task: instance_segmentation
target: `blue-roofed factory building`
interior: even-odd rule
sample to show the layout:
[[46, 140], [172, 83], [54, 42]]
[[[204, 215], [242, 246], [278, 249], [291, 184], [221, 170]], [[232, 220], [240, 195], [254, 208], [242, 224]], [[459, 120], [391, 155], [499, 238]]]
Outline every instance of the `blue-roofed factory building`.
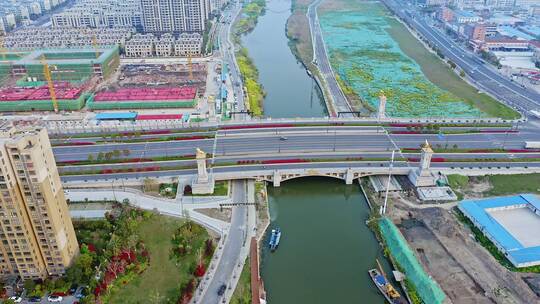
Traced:
[[[458, 207], [466, 217], [490, 239], [515, 267], [524, 267], [540, 265], [540, 201], [535, 195], [529, 194], [522, 194], [517, 196], [505, 197], [499, 197], [490, 199], [470, 200], [465, 200], [459, 203]], [[534, 231], [538, 233], [530, 233]]]

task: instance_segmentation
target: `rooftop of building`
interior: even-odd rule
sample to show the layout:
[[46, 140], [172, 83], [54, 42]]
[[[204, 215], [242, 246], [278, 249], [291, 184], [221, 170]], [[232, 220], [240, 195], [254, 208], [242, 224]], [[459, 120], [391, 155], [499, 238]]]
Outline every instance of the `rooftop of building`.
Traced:
[[[48, 86], [41, 86], [39, 87], [32, 87], [26, 88], [16, 87], [4, 88], [0, 88], [0, 102], [25, 101], [46, 100], [51, 98]], [[69, 83], [55, 83], [55, 94], [58, 99], [77, 99], [81, 94], [83, 90], [80, 88], [71, 86]]]
[[520, 29], [538, 37], [540, 37], [540, 26], [532, 25], [527, 25], [519, 27]]
[[474, 12], [462, 10], [455, 10], [454, 13], [459, 16], [464, 17], [479, 17]]
[[522, 194], [514, 196], [475, 200], [465, 200], [459, 203], [459, 209], [470, 218], [474, 219], [474, 224], [480, 228], [483, 232], [490, 235], [513, 261], [518, 264], [540, 261], [540, 234], [531, 234], [530, 231], [540, 231], [540, 216], [532, 211], [535, 209], [540, 211], [540, 201], [535, 195], [529, 194]]
[[13, 64], [27, 65], [34, 64], [41, 64], [40, 58], [45, 57], [49, 65], [59, 64], [57, 65], [66, 64], [79, 64], [102, 63], [114, 53], [118, 51], [118, 46], [112, 47], [82, 48], [58, 49], [46, 49], [36, 50], [29, 52], [6, 52], [5, 55], [0, 56], [0, 62], [7, 62]]
[[517, 28], [507, 25], [500, 25], [502, 26], [498, 26], [498, 31], [503, 35], [505, 35], [511, 37], [515, 37], [520, 38], [526, 40], [531, 40], [535, 39], [535, 37], [521, 31]]

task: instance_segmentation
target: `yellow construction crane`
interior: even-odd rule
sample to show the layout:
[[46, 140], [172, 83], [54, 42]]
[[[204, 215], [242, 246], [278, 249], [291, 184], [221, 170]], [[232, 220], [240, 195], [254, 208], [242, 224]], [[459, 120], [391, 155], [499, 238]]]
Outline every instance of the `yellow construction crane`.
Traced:
[[48, 88], [53, 106], [55, 112], [58, 112], [58, 102], [56, 96], [54, 85], [51, 75], [50, 69], [45, 57], [46, 56], [41, 56], [40, 60], [43, 66], [43, 73], [45, 78], [47, 82]]
[[98, 59], [100, 55], [99, 47], [96, 35], [94, 34], [92, 37], [92, 44], [94, 48], [95, 52], [95, 56], [97, 60]]

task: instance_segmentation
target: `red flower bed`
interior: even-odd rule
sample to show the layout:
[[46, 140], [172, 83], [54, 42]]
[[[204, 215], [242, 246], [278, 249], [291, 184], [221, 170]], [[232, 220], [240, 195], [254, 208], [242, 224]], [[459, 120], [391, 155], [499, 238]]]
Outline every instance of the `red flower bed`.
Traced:
[[80, 146], [91, 145], [95, 145], [95, 142], [72, 142], [68, 143], [64, 143], [56, 144], [53, 146]]
[[445, 162], [446, 160], [445, 158], [439, 157], [432, 157], [431, 162]]
[[192, 136], [188, 137], [174, 137], [170, 139], [176, 141], [187, 140], [194, 140], [205, 139], [205, 137], [201, 136]]
[[512, 153], [521, 153], [536, 152], [540, 152], [540, 149], [510, 149], [506, 150], [507, 152]]
[[391, 131], [390, 134], [422, 134], [422, 132], [416, 131]]
[[97, 298], [104, 293], [112, 282], [126, 271], [127, 266], [136, 262], [136, 255], [134, 250], [125, 250], [127, 249], [121, 251], [118, 255], [112, 257], [108, 264], [101, 282], [98, 285], [94, 290], [94, 294]]
[[420, 124], [416, 124], [404, 123], [392, 123], [388, 125], [391, 127], [421, 127], [424, 125]]
[[248, 125], [228, 126], [223, 126], [219, 128], [225, 130], [242, 129], [248, 129], [267, 128], [277, 128], [292, 127], [296, 126], [293, 124], [263, 124], [259, 125]]
[[519, 131], [517, 130], [480, 130], [480, 133], [519, 133]]
[[303, 159], [280, 159], [276, 160], [266, 160], [261, 162], [264, 164], [278, 164], [295, 163], [303, 163], [308, 162], [307, 160]]

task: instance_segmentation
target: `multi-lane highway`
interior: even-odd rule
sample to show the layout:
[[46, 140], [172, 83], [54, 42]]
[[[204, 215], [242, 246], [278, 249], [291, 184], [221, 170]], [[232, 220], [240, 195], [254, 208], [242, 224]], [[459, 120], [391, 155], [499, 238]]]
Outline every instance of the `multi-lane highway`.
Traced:
[[517, 84], [506, 77], [496, 72], [487, 64], [485, 64], [475, 55], [465, 51], [460, 46], [438, 30], [430, 26], [418, 12], [413, 7], [407, 8], [407, 4], [401, 0], [382, 0], [397, 16], [403, 20], [416, 31], [432, 43], [448, 58], [458, 65], [465, 72], [472, 83], [479, 89], [487, 92], [499, 100], [524, 112], [532, 110], [536, 110], [540, 108], [540, 94], [527, 89]]
[[[525, 159], [540, 159], [540, 152], [522, 150], [526, 141], [537, 141], [540, 135], [535, 132], [518, 132], [511, 130], [506, 133], [470, 133], [441, 135], [437, 134], [388, 134], [385, 130], [375, 126], [361, 126], [331, 127], [311, 126], [313, 127], [267, 128], [217, 131], [215, 138], [160, 142], [124, 143], [113, 143], [82, 146], [61, 146], [52, 148], [57, 162], [64, 163], [60, 169], [61, 173], [80, 174], [62, 177], [66, 180], [86, 180], [96, 178], [158, 176], [169, 176], [175, 172], [188, 174], [195, 165], [194, 159], [162, 161], [151, 161], [155, 157], [193, 155], [196, 148], [200, 148], [213, 155], [212, 162], [215, 166], [214, 170], [228, 170], [218, 167], [251, 164], [260, 164], [261, 168], [273, 168], [287, 161], [300, 159], [308, 161], [327, 162], [347, 162], [351, 161], [378, 164], [387, 162], [393, 150], [402, 152], [397, 155], [407, 166], [407, 162], [414, 162], [419, 157], [418, 152], [408, 149], [416, 149], [427, 140], [436, 148], [469, 149], [460, 153], [448, 153], [436, 154], [440, 158], [444, 158], [446, 163], [483, 162], [498, 160], [500, 165], [507, 163], [516, 163]], [[65, 162], [87, 160], [89, 155], [95, 156], [100, 152], [109, 152], [129, 150], [129, 155], [121, 154], [114, 158], [141, 161], [121, 164], [101, 164], [80, 166], [66, 165]], [[149, 168], [153, 171], [168, 171], [168, 173], [150, 172], [133, 172], [137, 169]], [[507, 151], [500, 153], [502, 149]]]

